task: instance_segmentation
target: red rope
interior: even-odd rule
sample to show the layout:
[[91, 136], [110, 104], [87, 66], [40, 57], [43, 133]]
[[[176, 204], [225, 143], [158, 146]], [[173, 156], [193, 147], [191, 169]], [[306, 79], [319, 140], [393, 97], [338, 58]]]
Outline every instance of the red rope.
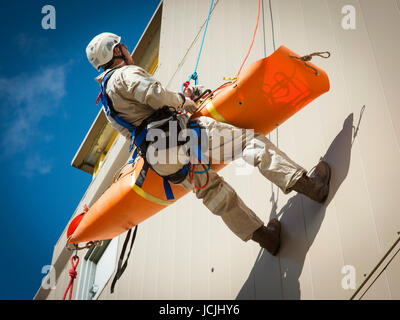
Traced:
[[186, 91], [190, 84], [190, 83], [191, 82], [187, 81], [183, 83], [184, 91], [183, 89], [183, 93], [184, 95]]
[[[71, 258], [71, 263], [72, 267], [69, 272], [69, 274], [71, 278], [69, 282], [68, 286], [64, 294], [63, 299], [64, 300], [69, 290], [70, 290], [69, 299], [70, 300], [71, 300], [73, 287], [74, 281], [77, 276], [77, 274], [76, 269], [79, 262], [79, 257], [76, 255]], [[74, 260], [77, 259], [76, 264], [74, 264]]]
[[249, 49], [245, 58], [240, 67], [236, 77], [238, 77], [249, 55], [255, 40], [256, 33], [258, 28], [260, 12], [260, 0], [258, 0], [258, 6], [257, 21], [256, 26], [254, 30], [252, 41]]
[[[194, 182], [194, 175], [196, 174], [195, 170], [195, 166], [199, 164], [189, 164], [189, 167], [191, 171], [189, 173], [189, 177], [192, 184], [196, 189], [205, 189], [207, 186], [209, 182], [209, 174], [210, 173], [206, 172], [207, 178], [206, 183], [202, 186], [197, 186]], [[204, 169], [207, 169], [207, 165], [200, 163], [200, 165], [202, 165]]]

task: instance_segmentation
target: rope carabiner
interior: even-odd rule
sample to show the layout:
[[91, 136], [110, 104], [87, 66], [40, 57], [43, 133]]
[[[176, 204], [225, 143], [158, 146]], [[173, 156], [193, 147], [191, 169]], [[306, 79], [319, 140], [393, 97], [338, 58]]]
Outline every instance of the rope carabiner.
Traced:
[[80, 247], [79, 246], [79, 245], [75, 243], [71, 243], [73, 244], [67, 242], [66, 247], [66, 249], [70, 251], [74, 251], [75, 249], [76, 253], [78, 250], [89, 249], [94, 246], [101, 246], [103, 245], [103, 241], [101, 240], [94, 240], [96, 241], [91, 241], [87, 242], [84, 246]]

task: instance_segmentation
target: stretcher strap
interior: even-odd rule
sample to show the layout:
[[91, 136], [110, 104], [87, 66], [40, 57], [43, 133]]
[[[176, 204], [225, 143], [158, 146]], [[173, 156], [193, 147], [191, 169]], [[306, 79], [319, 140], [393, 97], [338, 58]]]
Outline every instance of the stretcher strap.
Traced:
[[161, 205], [167, 206], [173, 203], [175, 202], [173, 201], [169, 201], [161, 199], [160, 199], [149, 193], [145, 191], [141, 188], [136, 185], [133, 185], [132, 188], [136, 193], [145, 199], [154, 203]]
[[125, 262], [123, 264], [123, 261], [125, 253], [131, 234], [132, 229], [129, 230], [126, 237], [122, 248], [120, 257], [118, 263], [117, 270], [111, 285], [111, 295], [114, 291], [114, 288], [116, 283], [124, 272], [128, 264], [128, 262], [134, 242], [136, 237], [138, 226], [139, 225], [136, 225], [132, 238], [130, 246]]
[[144, 162], [144, 164], [140, 172], [138, 177], [135, 182], [135, 185], [141, 188], [143, 184], [147, 174], [149, 168], [149, 164], [146, 162]]
[[228, 123], [224, 117], [220, 114], [214, 106], [211, 100], [206, 104], [206, 108], [211, 115], [214, 119], [220, 122]]
[[[141, 171], [140, 172], [138, 177], [137, 177], [136, 181], [132, 181], [132, 183], [131, 188], [139, 195], [145, 199], [154, 203], [166, 206], [171, 204], [174, 202], [172, 201], [168, 201], [161, 199], [160, 199], [153, 195], [147, 192], [142, 189], [142, 186], [144, 182], [149, 168], [149, 163], [145, 162]], [[164, 182], [164, 188], [166, 192], [167, 198], [169, 200], [171, 199], [171, 195], [172, 195], [172, 200], [173, 198], [172, 190], [168, 183], [167, 190], [169, 186], [169, 188], [168, 192], [165, 188], [166, 188], [165, 183], [165, 179]], [[133, 179], [135, 178], [133, 174]]]

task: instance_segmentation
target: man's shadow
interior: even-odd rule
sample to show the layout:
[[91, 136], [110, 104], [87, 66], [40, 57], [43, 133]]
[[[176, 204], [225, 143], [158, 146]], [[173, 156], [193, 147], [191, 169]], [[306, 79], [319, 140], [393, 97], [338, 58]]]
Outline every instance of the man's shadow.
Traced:
[[[235, 299], [301, 299], [299, 278], [302, 272], [306, 255], [318, 232], [325, 216], [326, 208], [334, 197], [340, 186], [347, 176], [349, 169], [353, 139], [353, 113], [345, 119], [342, 129], [333, 141], [325, 154], [321, 159], [329, 163], [331, 170], [330, 192], [325, 204], [319, 204], [300, 194], [295, 194], [277, 214], [276, 205], [273, 200], [272, 210], [270, 218], [280, 217], [282, 228], [281, 237], [282, 241], [280, 251], [278, 255], [279, 259], [270, 255], [266, 250], [261, 250], [251, 271], [248, 278]], [[359, 132], [357, 126], [355, 133]]]

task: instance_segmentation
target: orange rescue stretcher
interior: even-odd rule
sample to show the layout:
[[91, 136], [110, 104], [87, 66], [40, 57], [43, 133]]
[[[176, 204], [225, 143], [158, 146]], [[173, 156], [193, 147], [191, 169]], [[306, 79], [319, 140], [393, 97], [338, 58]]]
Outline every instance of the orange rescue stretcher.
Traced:
[[[313, 100], [330, 89], [327, 73], [309, 61], [312, 55], [301, 57], [283, 45], [270, 56], [254, 62], [241, 72], [236, 79], [224, 84], [205, 98], [192, 118], [207, 116], [242, 128], [251, 129], [266, 135]], [[110, 239], [119, 235], [145, 220], [176, 201], [190, 191], [178, 185], [170, 184], [176, 200], [165, 200], [163, 184], [163, 179], [150, 169], [141, 187], [135, 184], [144, 162], [141, 158], [135, 165], [110, 186], [86, 213], [79, 214], [71, 222], [67, 231], [68, 243], [74, 243]], [[212, 170], [219, 170], [224, 164], [212, 165]], [[323, 57], [321, 53], [317, 54]]]

